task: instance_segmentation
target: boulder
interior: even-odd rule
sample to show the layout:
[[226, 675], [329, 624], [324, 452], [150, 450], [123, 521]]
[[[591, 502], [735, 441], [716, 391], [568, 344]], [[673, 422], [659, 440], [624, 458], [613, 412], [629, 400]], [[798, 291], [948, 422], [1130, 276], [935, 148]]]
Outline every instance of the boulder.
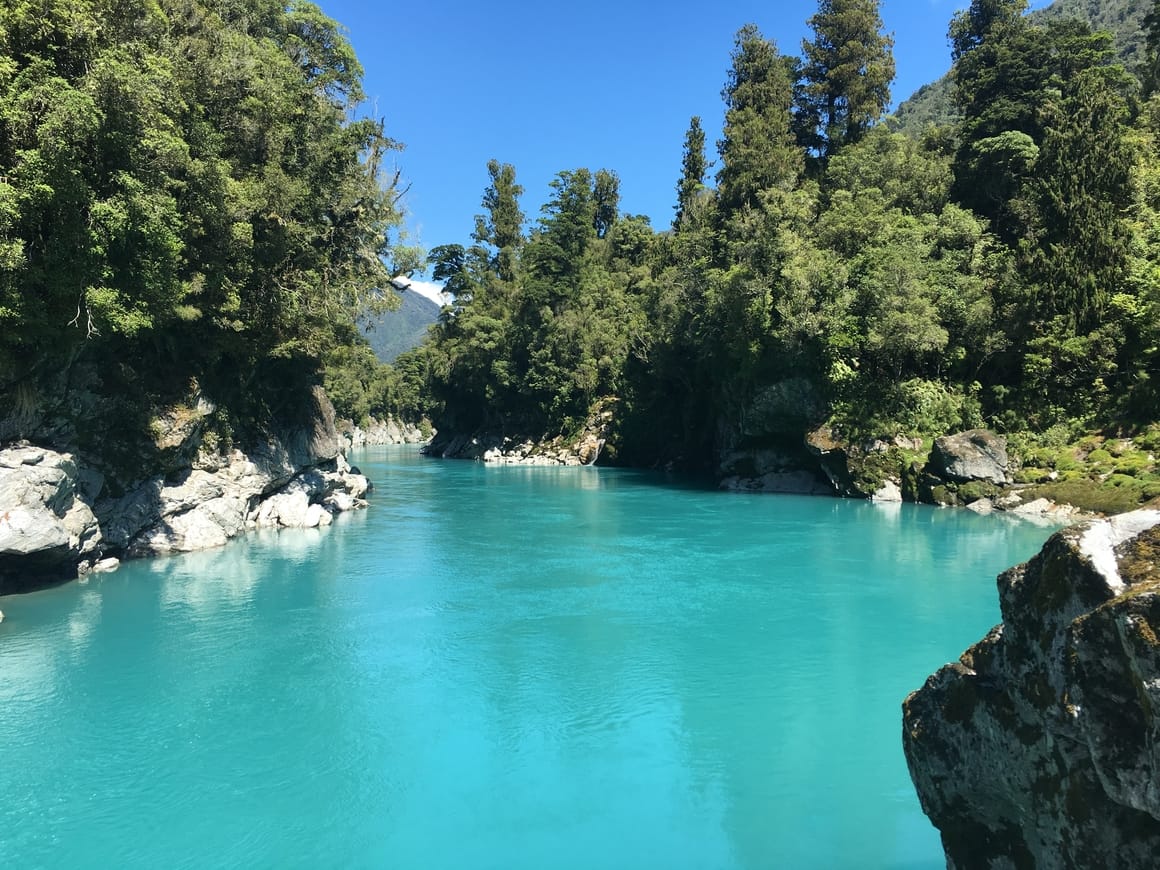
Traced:
[[1160, 511], [1142, 510], [1058, 531], [1031, 561], [1002, 573], [998, 581], [1003, 622], [953, 664], [943, 667], [904, 702], [903, 743], [908, 765], [923, 808], [941, 834], [949, 867], [1083, 867], [1154, 868], [1160, 849], [1160, 589]]
[[966, 509], [981, 515], [987, 515], [992, 513], [995, 509], [994, 501], [989, 498], [981, 498], [966, 505]]
[[101, 530], [92, 510], [80, 491], [77, 466], [72, 455], [26, 444], [19, 444], [0, 451], [0, 592], [5, 588], [4, 575], [9, 575], [14, 583], [21, 572], [32, 575], [55, 574], [74, 575], [77, 563], [95, 553], [102, 543]]
[[901, 489], [895, 481], [888, 480], [883, 483], [881, 488], [871, 495], [871, 501], [882, 503], [901, 503], [903, 500]]
[[1002, 484], [1008, 482], [1009, 464], [1006, 448], [1006, 439], [986, 430], [977, 429], [942, 437], [935, 440], [928, 463], [928, 470], [941, 479], [961, 483], [973, 481], [986, 481], [996, 484]]

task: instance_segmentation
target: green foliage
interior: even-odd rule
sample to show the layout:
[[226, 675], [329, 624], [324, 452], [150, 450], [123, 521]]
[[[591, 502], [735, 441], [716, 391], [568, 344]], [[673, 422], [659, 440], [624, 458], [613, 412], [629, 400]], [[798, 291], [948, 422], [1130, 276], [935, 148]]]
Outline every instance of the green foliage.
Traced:
[[276, 407], [289, 366], [308, 380], [357, 312], [376, 302], [374, 292], [391, 278], [393, 253], [411, 254], [398, 246], [397, 174], [385, 171], [386, 156], [398, 147], [375, 119], [350, 120], [361, 97], [361, 68], [339, 27], [310, 2], [145, 0], [56, 0], [39, 4], [20, 1], [0, 7], [0, 321], [0, 391], [37, 378], [79, 355], [131, 360], [147, 390], [196, 377], [217, 400], [259, 415]]
[[[441, 427], [457, 432], [483, 428], [534, 437], [569, 430], [603, 397], [616, 395], [616, 454], [623, 462], [696, 462], [728, 449], [796, 439], [823, 422], [853, 444], [914, 434], [925, 438], [983, 425], [1007, 431], [1025, 459], [1024, 479], [1068, 483], [1095, 472], [1111, 490], [1153, 485], [1151, 460], [1137, 449], [1074, 448], [1083, 430], [1144, 427], [1160, 416], [1160, 97], [1139, 107], [1129, 77], [1114, 61], [1111, 40], [1080, 23], [1025, 16], [1023, 0], [976, 0], [951, 22], [959, 123], [911, 139], [880, 123], [891, 64], [874, 1], [821, 2], [803, 60], [785, 57], [750, 24], [737, 33], [724, 90], [725, 121], [715, 190], [707, 182], [703, 130], [695, 117], [685, 137], [673, 232], [657, 236], [644, 220], [618, 214], [618, 180], [612, 172], [561, 171], [530, 235], [498, 240], [496, 214], [516, 214], [514, 173], [493, 162], [474, 248], [436, 248], [431, 262], [461, 300], [412, 360]], [[912, 492], [920, 485], [907, 457], [891, 456], [884, 467], [867, 460], [863, 484], [900, 475]], [[800, 400], [769, 409], [788, 383]], [[950, 489], [940, 495], [961, 502], [985, 493]], [[511, 249], [506, 267], [495, 255]]]
[[708, 167], [705, 152], [705, 138], [699, 117], [695, 116], [691, 119], [689, 129], [686, 135], [682, 163], [682, 175], [677, 187], [677, 198], [676, 213], [673, 223], [674, 230], [679, 230], [686, 216], [691, 212], [694, 202], [706, 188], [704, 182]]
[[842, 146], [859, 141], [882, 116], [890, 102], [890, 84], [894, 77], [893, 36], [883, 34], [879, 0], [820, 0], [817, 13], [808, 21], [815, 38], [803, 42], [802, 82], [797, 94], [795, 119], [799, 142], [818, 154], [829, 156]]
[[803, 158], [794, 141], [791, 118], [794, 61], [780, 55], [774, 43], [763, 38], [756, 26], [749, 24], [736, 34], [729, 79], [722, 93], [726, 106], [724, 137], [718, 144], [722, 165], [717, 177], [719, 210], [725, 218], [746, 207], [759, 207], [758, 192], [775, 189], [786, 190], [794, 185], [803, 167]]

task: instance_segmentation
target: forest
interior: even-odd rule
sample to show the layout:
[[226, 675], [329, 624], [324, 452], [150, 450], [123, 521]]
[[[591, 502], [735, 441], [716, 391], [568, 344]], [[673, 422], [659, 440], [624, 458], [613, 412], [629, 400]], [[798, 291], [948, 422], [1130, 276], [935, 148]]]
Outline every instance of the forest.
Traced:
[[1160, 97], [1155, 96], [1160, 13], [1147, 16], [1142, 62], [1128, 70], [1114, 51], [1112, 36], [1074, 17], [1028, 17], [1023, 0], [977, 0], [950, 21], [956, 122], [896, 133], [887, 114], [895, 63], [876, 0], [821, 0], [800, 55], [784, 54], [752, 24], [737, 32], [724, 89], [725, 122], [713, 177], [701, 119], [691, 118], [677, 177], [673, 225], [661, 228], [618, 209], [618, 176], [609, 169], [560, 171], [536, 220], [526, 218], [515, 167], [493, 159], [470, 246], [444, 245], [431, 250], [428, 262], [456, 299], [423, 346], [400, 359], [362, 408], [431, 417], [439, 430], [533, 436], [574, 431], [597, 402], [616, 399], [616, 428], [609, 459], [630, 464], [708, 466], [725, 450], [743, 444], [796, 443], [819, 426], [845, 442], [902, 435], [932, 436], [982, 425], [1007, 434], [1028, 449], [1058, 447], [1095, 432], [1144, 434], [1158, 413], [1160, 210]]
[[[149, 404], [192, 394], [208, 396], [217, 408], [214, 423], [227, 438], [263, 427], [295, 393], [291, 386], [319, 380], [322, 355], [356, 339], [351, 313], [379, 303], [377, 292], [395, 274], [415, 267], [417, 252], [400, 245], [397, 178], [387, 167], [395, 145], [378, 119], [353, 115], [363, 98], [360, 65], [340, 28], [312, 3], [269, 0], [13, 0], [0, 4], [0, 394], [11, 435], [22, 436], [20, 415], [84, 371], [107, 398], [109, 415], [145, 426]], [[89, 419], [69, 422], [80, 431], [109, 429]]]

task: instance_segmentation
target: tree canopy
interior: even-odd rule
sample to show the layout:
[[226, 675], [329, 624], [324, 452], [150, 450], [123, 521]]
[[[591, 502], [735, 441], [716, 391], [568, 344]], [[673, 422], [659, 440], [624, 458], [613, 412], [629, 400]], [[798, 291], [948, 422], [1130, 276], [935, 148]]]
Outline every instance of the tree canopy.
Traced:
[[309, 375], [359, 309], [373, 303], [393, 273], [415, 266], [413, 254], [399, 247], [398, 176], [389, 161], [398, 146], [375, 118], [359, 117], [361, 67], [341, 29], [312, 3], [263, 0], [16, 0], [0, 9], [0, 389], [34, 385], [40, 376], [83, 354], [131, 359], [146, 380], [163, 370], [176, 382], [193, 377], [241, 395], [252, 392], [264, 367], [285, 359]]

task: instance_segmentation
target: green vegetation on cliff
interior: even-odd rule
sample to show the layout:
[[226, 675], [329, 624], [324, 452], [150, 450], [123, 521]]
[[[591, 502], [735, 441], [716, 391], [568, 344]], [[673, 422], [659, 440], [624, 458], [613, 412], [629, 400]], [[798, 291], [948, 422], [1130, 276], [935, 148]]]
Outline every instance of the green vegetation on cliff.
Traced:
[[403, 263], [388, 267], [399, 217], [389, 156], [396, 147], [377, 119], [356, 117], [362, 69], [338, 26], [310, 2], [263, 0], [17, 0], [0, 5], [0, 394], [9, 408], [33, 405], [48, 381], [82, 357], [96, 363], [109, 390], [146, 396], [182, 394], [192, 382], [244, 423], [273, 414], [287, 387], [316, 378], [322, 353], [347, 337], [351, 318]]

